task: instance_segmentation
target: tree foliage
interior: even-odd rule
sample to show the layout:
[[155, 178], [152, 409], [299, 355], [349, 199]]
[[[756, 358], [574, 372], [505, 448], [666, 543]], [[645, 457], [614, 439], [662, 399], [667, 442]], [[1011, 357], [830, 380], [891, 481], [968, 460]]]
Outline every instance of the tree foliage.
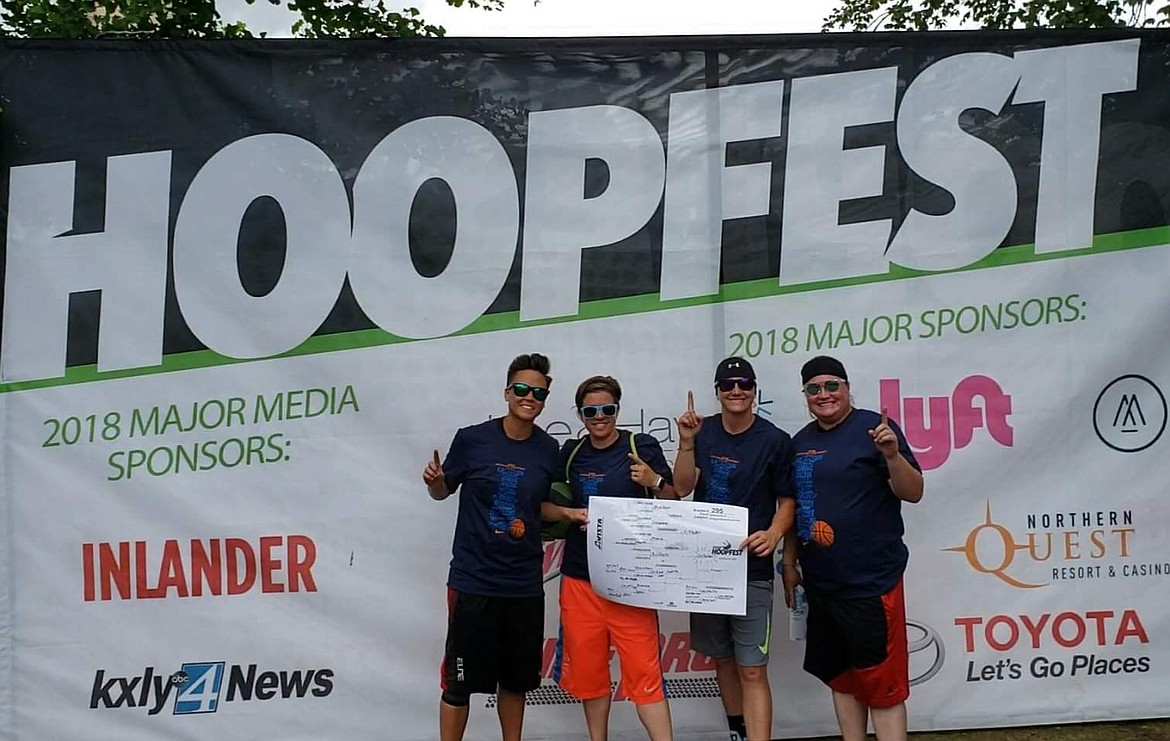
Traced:
[[842, 29], [862, 31], [883, 29], [898, 30], [933, 30], [957, 23], [966, 26], [977, 25], [986, 29], [1034, 28], [1043, 27], [1076, 28], [1108, 28], [1145, 25], [1159, 25], [1170, 21], [1170, 3], [1166, 0], [839, 0], [839, 4], [825, 20], [824, 30]]
[[[18, 38], [83, 38], [120, 36], [176, 38], [239, 38], [253, 35], [243, 23], [226, 23], [220, 15], [214, 0], [3, 0], [0, 10], [0, 33]], [[384, 0], [259, 0], [278, 6], [283, 4], [297, 15], [292, 28], [294, 35], [307, 38], [334, 37], [399, 37], [444, 35], [442, 27], [426, 23], [417, 8], [389, 8]], [[495, 10], [501, 9], [505, 0], [445, 0], [450, 6]], [[245, 0], [250, 6], [257, 0]]]

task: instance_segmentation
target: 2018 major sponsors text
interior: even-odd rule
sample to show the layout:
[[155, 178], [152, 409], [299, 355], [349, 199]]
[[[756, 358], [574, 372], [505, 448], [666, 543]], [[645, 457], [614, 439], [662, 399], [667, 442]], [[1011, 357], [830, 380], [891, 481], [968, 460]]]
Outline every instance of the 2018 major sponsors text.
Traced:
[[823, 320], [800, 325], [750, 329], [732, 332], [728, 335], [730, 354], [752, 358], [836, 350], [841, 348], [935, 339], [955, 335], [969, 335], [1056, 325], [1086, 320], [1087, 303], [1078, 292], [1062, 296], [1028, 297], [994, 303], [929, 308], [915, 314], [904, 312]]

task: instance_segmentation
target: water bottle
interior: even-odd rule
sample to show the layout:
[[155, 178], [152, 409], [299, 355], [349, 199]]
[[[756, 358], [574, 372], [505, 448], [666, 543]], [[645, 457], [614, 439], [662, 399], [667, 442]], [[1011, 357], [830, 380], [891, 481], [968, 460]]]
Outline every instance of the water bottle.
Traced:
[[793, 604], [789, 616], [789, 638], [793, 641], [805, 641], [807, 628], [807, 602], [803, 586], [797, 585], [794, 590]]

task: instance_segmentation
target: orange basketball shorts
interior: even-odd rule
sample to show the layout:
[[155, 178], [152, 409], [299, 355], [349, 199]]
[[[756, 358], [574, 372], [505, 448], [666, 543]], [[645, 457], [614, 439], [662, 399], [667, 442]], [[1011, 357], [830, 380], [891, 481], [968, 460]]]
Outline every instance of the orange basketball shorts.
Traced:
[[588, 581], [562, 575], [560, 595], [561, 630], [554, 667], [554, 678], [562, 688], [578, 699], [587, 700], [608, 696], [611, 690], [610, 657], [611, 644], [616, 650], [620, 664], [621, 681], [625, 694], [637, 705], [655, 703], [665, 699], [663, 676], [661, 667], [657, 613], [652, 610], [613, 603], [596, 594]]

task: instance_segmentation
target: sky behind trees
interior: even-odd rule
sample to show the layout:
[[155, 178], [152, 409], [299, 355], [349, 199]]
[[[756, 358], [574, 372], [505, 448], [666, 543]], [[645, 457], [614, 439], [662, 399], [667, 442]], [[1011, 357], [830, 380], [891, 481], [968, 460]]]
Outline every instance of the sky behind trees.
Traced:
[[[509, 0], [503, 11], [491, 12], [468, 8], [452, 8], [442, 0], [416, 0], [401, 4], [418, 7], [428, 22], [444, 26], [451, 36], [574, 36], [690, 34], [777, 33], [811, 33], [819, 31], [824, 19], [836, 4], [834, 0], [805, 0], [782, 2], [775, 0], [571, 0]], [[219, 7], [225, 20], [244, 20], [254, 33], [266, 32], [271, 36], [288, 36], [294, 16], [283, 7], [273, 7], [263, 0], [249, 6], [241, 0], [220, 0]]]

